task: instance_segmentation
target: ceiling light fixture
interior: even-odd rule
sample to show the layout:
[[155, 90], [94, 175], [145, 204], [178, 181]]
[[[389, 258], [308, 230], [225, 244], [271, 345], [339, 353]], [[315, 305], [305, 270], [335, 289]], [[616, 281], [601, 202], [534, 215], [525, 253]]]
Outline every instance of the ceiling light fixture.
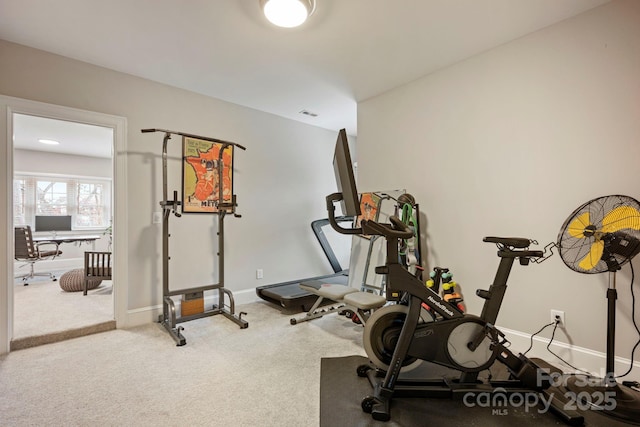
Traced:
[[277, 26], [288, 28], [292, 28], [302, 25], [315, 10], [316, 4], [316, 0], [259, 0], [264, 13], [267, 19], [272, 23]]
[[48, 139], [39, 139], [38, 141], [41, 143], [49, 145], [59, 145], [59, 141]]

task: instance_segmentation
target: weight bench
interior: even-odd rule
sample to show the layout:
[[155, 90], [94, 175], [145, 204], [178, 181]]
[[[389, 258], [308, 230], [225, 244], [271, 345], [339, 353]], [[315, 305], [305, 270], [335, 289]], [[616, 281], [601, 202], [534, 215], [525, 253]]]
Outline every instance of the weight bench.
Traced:
[[[351, 312], [355, 315], [362, 325], [364, 325], [369, 316], [368, 312], [379, 308], [386, 304], [386, 297], [368, 292], [363, 292], [348, 286], [337, 284], [331, 284], [316, 280], [299, 283], [301, 289], [318, 296], [318, 298], [308, 312], [302, 317], [289, 319], [292, 325], [302, 322], [322, 317], [327, 314], [337, 311], [343, 312], [347, 311]], [[319, 308], [324, 299], [334, 301], [335, 305]]]

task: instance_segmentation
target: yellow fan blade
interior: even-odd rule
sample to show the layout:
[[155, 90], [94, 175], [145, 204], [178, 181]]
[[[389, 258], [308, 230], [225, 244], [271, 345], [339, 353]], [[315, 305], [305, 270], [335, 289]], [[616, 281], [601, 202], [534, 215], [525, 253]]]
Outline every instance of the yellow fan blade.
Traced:
[[584, 270], [592, 270], [598, 263], [601, 259], [603, 254], [604, 246], [604, 241], [598, 240], [593, 243], [588, 254], [582, 259], [578, 265]]
[[590, 219], [590, 215], [588, 211], [576, 217], [568, 226], [567, 231], [572, 237], [579, 238], [584, 238], [584, 231], [587, 226], [591, 224]]
[[601, 231], [604, 233], [611, 233], [625, 229], [629, 229], [640, 230], [640, 212], [635, 208], [628, 206], [621, 206], [614, 209], [605, 216], [602, 223], [602, 227]]

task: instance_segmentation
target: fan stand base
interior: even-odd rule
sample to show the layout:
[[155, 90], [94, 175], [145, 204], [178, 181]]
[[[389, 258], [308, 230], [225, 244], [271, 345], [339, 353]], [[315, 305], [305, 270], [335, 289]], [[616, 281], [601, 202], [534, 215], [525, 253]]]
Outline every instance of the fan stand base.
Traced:
[[604, 379], [592, 377], [585, 378], [581, 377], [572, 376], [567, 379], [566, 387], [567, 391], [565, 395], [569, 400], [573, 402], [578, 409], [596, 411], [602, 415], [617, 419], [633, 425], [640, 425], [640, 392], [636, 390], [613, 381], [607, 381]]

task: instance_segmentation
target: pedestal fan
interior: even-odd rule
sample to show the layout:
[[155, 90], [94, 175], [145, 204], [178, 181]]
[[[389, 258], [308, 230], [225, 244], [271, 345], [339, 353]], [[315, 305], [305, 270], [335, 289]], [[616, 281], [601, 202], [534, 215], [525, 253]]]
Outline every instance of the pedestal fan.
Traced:
[[[640, 202], [628, 196], [612, 195], [594, 199], [582, 205], [567, 218], [559, 233], [557, 243], [559, 254], [565, 264], [572, 270], [587, 274], [609, 273], [609, 285], [607, 291], [607, 318], [606, 377], [598, 381], [589, 381], [577, 380], [575, 376], [569, 380], [567, 388], [582, 400], [592, 409], [601, 410], [603, 414], [634, 423], [640, 423], [640, 393], [615, 381], [614, 370], [616, 302], [617, 297], [616, 284], [616, 272], [640, 252]], [[610, 399], [615, 398], [615, 405]]]

